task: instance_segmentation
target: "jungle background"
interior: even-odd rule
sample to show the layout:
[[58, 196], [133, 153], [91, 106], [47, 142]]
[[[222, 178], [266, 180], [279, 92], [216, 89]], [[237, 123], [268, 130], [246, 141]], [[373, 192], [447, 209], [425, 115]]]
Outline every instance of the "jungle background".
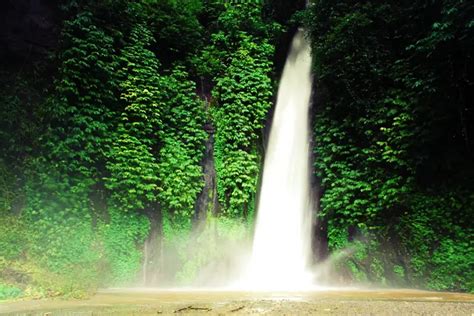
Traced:
[[346, 284], [358, 283], [474, 292], [474, 238], [472, 220], [474, 213], [474, 121], [473, 94], [474, 4], [462, 0], [404, 1], [314, 1], [305, 10], [305, 1], [271, 0], [248, 2], [213, 0], [67, 0], [1, 1], [0, 7], [0, 299], [19, 297], [84, 296], [100, 287], [136, 284], [146, 285], [191, 284], [211, 262], [236, 250], [241, 242], [251, 240], [265, 147], [280, 75], [292, 35], [298, 26], [304, 26], [312, 46], [315, 85], [312, 110], [315, 202], [314, 263], [330, 260], [337, 280]]

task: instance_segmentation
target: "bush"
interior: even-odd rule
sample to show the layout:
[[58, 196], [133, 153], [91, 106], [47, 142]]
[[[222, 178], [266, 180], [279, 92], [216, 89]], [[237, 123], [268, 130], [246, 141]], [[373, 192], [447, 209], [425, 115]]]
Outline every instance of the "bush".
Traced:
[[23, 291], [20, 289], [16, 287], [4, 284], [0, 284], [0, 300], [4, 300], [9, 299], [16, 298], [22, 295]]

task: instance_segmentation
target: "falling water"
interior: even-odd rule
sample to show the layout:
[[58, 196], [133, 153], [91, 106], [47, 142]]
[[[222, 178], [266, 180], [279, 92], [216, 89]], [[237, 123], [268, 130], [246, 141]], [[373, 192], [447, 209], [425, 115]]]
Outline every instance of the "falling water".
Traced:
[[311, 221], [311, 204], [309, 182], [309, 125], [308, 118], [312, 81], [310, 72], [311, 64], [310, 49], [302, 30], [298, 30], [293, 40], [291, 48], [285, 64], [279, 87], [278, 97], [266, 153], [264, 169], [253, 248], [248, 277], [250, 285], [256, 289], [289, 290], [306, 288], [311, 282], [311, 276], [307, 269], [310, 255]]

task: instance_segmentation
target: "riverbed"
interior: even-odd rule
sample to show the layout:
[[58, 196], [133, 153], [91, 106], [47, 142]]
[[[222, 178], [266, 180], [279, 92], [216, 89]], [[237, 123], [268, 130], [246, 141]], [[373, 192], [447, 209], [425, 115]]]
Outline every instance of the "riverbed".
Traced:
[[336, 289], [300, 292], [265, 292], [198, 290], [121, 289], [100, 290], [96, 295], [84, 300], [45, 299], [41, 300], [28, 300], [0, 303], [0, 315], [39, 315], [43, 316], [64, 315], [174, 315], [178, 314], [197, 315], [257, 315], [261, 314], [272, 315], [398, 315], [466, 315], [470, 316], [474, 314], [474, 294], [435, 292], [402, 289], [398, 290]]

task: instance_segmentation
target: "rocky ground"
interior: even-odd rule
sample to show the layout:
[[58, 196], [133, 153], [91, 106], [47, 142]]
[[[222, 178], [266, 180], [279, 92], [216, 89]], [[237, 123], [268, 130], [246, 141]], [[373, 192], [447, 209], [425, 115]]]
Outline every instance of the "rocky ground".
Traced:
[[173, 315], [177, 314], [198, 315], [255, 315], [259, 314], [274, 315], [430, 315], [474, 315], [474, 295], [455, 293], [444, 293], [409, 290], [337, 290], [305, 292], [281, 293], [208, 291], [163, 291], [139, 289], [141, 290], [112, 290], [102, 291], [88, 300], [35, 300], [8, 302], [0, 303], [0, 314], [11, 315], [40, 315], [44, 316], [55, 315]]

